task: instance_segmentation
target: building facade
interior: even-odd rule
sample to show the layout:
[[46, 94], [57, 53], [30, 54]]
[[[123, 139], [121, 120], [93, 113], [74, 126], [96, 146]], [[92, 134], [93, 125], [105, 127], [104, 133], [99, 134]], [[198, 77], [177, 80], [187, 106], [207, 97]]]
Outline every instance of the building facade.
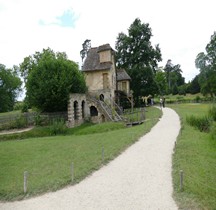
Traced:
[[115, 62], [115, 53], [109, 44], [105, 44], [98, 47], [92, 48], [89, 50], [86, 58], [82, 67], [82, 72], [84, 73], [86, 84], [89, 91], [85, 94], [71, 94], [70, 99], [68, 105], [68, 126], [73, 127], [82, 123], [86, 120], [89, 120], [93, 122], [98, 123], [106, 121], [117, 121], [122, 120], [119, 114], [121, 110], [117, 104], [118, 102], [119, 92], [124, 92], [126, 96], [130, 94], [130, 78], [126, 71], [122, 69], [117, 70]]

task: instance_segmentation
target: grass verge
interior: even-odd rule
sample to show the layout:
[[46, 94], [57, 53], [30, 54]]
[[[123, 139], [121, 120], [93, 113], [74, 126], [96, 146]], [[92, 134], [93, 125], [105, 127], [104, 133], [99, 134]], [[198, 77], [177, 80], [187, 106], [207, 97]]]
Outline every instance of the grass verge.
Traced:
[[[149, 106], [147, 114], [146, 115], [147, 121], [141, 125], [128, 128], [119, 124], [107, 123], [80, 127], [74, 129], [71, 135], [50, 137], [32, 138], [16, 141], [4, 141], [0, 142], [0, 200], [15, 200], [34, 195], [50, 191], [54, 191], [67, 185], [74, 184], [79, 182], [94, 171], [100, 168], [102, 164], [103, 155], [102, 151], [104, 148], [104, 159], [103, 164], [107, 163], [118, 155], [137, 140], [141, 136], [148, 132], [151, 128], [158, 120], [161, 115], [161, 110]], [[28, 186], [26, 195], [23, 192], [23, 175], [24, 171], [28, 171]], [[71, 165], [73, 161], [74, 167], [74, 179], [73, 183], [71, 181]]]
[[[207, 209], [212, 210], [216, 209], [216, 164], [215, 166], [216, 158], [216, 141], [212, 139], [209, 133], [204, 133], [192, 127], [186, 123], [186, 118], [191, 115], [199, 117], [206, 115], [211, 105], [207, 104], [180, 104], [169, 106], [174, 109], [175, 109], [181, 118], [182, 128], [181, 134], [179, 135], [177, 143], [176, 150], [173, 156], [173, 172], [174, 192], [174, 196], [181, 210], [182, 209], [192, 209], [196, 210], [201, 209]], [[180, 170], [184, 171], [183, 191], [180, 190]]]

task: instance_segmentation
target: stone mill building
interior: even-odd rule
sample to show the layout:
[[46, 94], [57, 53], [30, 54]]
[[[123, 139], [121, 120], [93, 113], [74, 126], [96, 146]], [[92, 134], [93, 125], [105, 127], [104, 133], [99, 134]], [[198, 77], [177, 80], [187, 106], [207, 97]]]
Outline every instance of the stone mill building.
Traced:
[[86, 58], [83, 65], [82, 70], [84, 74], [86, 83], [88, 90], [87, 94], [71, 94], [68, 105], [68, 119], [67, 126], [72, 127], [82, 124], [86, 120], [93, 121], [91, 122], [98, 123], [108, 121], [118, 121], [122, 120], [121, 115], [120, 115], [122, 111], [120, 107], [119, 100], [122, 95], [130, 100], [131, 96], [130, 85], [130, 81], [131, 79], [124, 69], [116, 69], [115, 56], [115, 52], [109, 44], [105, 44], [98, 47], [92, 48], [89, 50]]

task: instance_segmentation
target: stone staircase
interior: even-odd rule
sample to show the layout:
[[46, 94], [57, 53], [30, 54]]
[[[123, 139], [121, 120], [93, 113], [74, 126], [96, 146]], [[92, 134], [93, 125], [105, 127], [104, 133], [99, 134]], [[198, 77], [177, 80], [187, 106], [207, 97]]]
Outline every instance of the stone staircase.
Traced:
[[117, 113], [117, 111], [108, 104], [103, 101], [97, 99], [91, 96], [88, 96], [87, 100], [88, 100], [94, 103], [98, 108], [100, 112], [104, 114], [104, 115], [108, 121], [113, 121], [118, 122], [116, 121], [121, 121], [123, 120], [121, 116]]

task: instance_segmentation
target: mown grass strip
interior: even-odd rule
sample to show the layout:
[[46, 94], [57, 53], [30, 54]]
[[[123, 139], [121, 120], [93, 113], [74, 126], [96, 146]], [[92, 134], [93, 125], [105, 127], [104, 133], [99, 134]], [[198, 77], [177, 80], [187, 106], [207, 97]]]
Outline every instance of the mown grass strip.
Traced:
[[[161, 115], [161, 111], [158, 109], [150, 106], [146, 115], [147, 121], [141, 125], [128, 128], [118, 124], [108, 123], [97, 125], [86, 126], [73, 130], [73, 134], [65, 136], [55, 136], [49, 137], [31, 138], [15, 141], [13, 140], [0, 142], [0, 200], [12, 200], [21, 199], [25, 197], [50, 191], [54, 191], [63, 187], [69, 184], [73, 184], [79, 182], [94, 171], [100, 168], [102, 163], [102, 148], [104, 148], [104, 164], [105, 164], [114, 158], [136, 141], [141, 136], [148, 132], [151, 128], [158, 120]], [[28, 183], [27, 194], [23, 194], [23, 175], [24, 171], [28, 171]], [[74, 167], [74, 182], [71, 183], [71, 165], [73, 161]]]
[[[216, 141], [212, 139], [209, 133], [200, 132], [199, 130], [192, 127], [186, 123], [186, 117], [193, 115], [198, 117], [202, 117], [208, 113], [208, 109], [212, 106], [209, 104], [175, 104], [177, 105], [170, 106], [177, 111], [181, 118], [183, 127], [181, 134], [179, 135], [175, 152], [173, 156], [173, 171], [174, 193], [175, 198], [181, 209], [215, 209], [216, 205], [216, 161]], [[184, 170], [184, 176], [183, 191], [180, 191], [180, 170]]]

